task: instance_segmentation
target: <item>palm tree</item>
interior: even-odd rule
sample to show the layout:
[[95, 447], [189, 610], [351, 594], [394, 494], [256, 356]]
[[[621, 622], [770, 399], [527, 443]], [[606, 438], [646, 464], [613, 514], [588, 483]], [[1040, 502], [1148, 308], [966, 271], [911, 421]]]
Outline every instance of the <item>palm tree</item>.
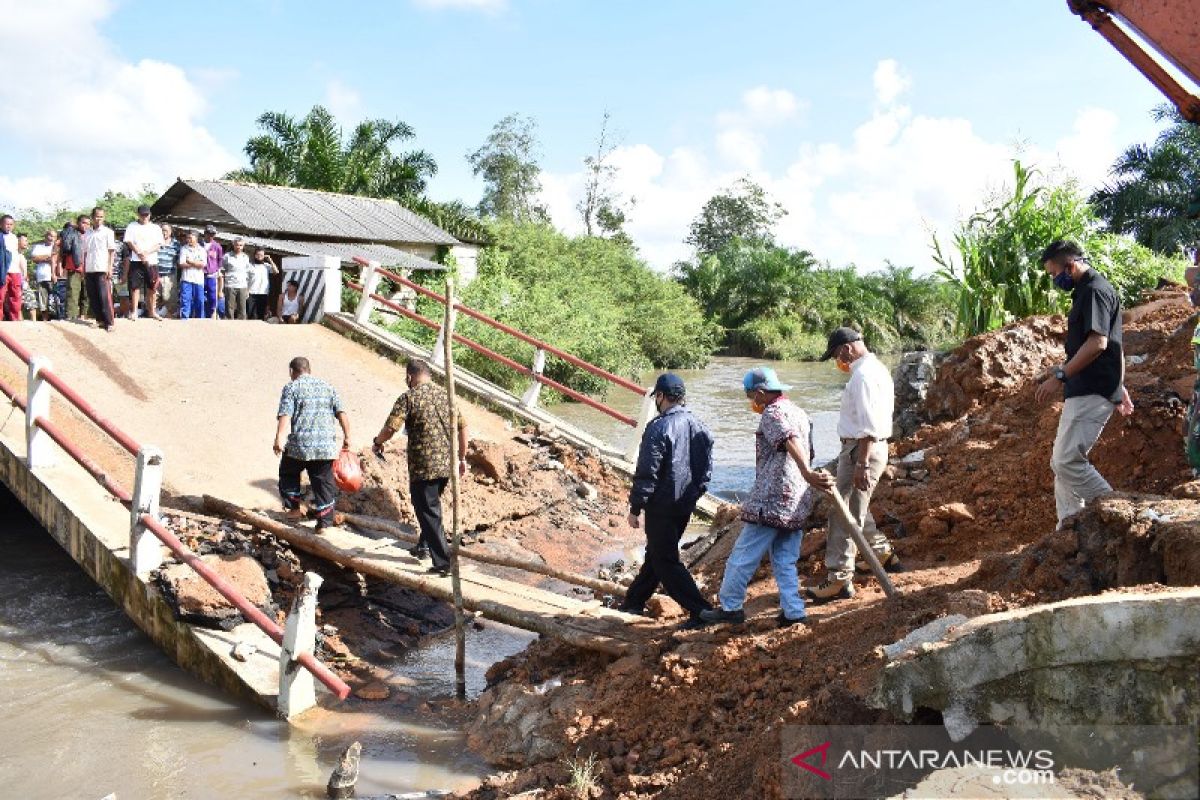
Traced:
[[1112, 180], [1092, 195], [1091, 201], [1112, 232], [1132, 234], [1140, 244], [1163, 254], [1177, 254], [1181, 248], [1193, 246], [1200, 238], [1200, 221], [1186, 218], [1189, 196], [1200, 183], [1200, 126], [1188, 123], [1174, 106], [1162, 105], [1152, 111], [1155, 121], [1169, 121], [1170, 125], [1160, 133], [1153, 145], [1134, 145], [1121, 154], [1111, 169]]
[[302, 120], [280, 112], [264, 112], [256, 122], [263, 133], [248, 139], [245, 149], [251, 167], [229, 173], [227, 179], [402, 200], [423, 197], [427, 180], [437, 172], [437, 166], [431, 155], [421, 149], [397, 154], [391, 147], [414, 137], [413, 128], [402, 121], [370, 120], [360, 122], [345, 141], [340, 127], [327, 109], [317, 104]]

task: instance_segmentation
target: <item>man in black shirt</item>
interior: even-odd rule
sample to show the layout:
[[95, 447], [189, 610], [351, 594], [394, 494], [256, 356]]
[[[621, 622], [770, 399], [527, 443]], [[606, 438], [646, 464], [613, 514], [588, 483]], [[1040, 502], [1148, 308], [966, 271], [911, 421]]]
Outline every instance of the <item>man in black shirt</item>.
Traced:
[[1124, 363], [1120, 301], [1112, 285], [1089, 266], [1080, 247], [1072, 241], [1056, 240], [1042, 254], [1041, 263], [1061, 291], [1073, 291], [1065, 347], [1067, 362], [1047, 371], [1035, 393], [1036, 402], [1045, 404], [1053, 401], [1061, 389], [1065, 397], [1050, 464], [1053, 470], [1058, 525], [1083, 508], [1085, 502], [1113, 489], [1088, 460], [1088, 454], [1098, 439], [1115, 406], [1124, 417], [1132, 413], [1133, 404], [1123, 384]]

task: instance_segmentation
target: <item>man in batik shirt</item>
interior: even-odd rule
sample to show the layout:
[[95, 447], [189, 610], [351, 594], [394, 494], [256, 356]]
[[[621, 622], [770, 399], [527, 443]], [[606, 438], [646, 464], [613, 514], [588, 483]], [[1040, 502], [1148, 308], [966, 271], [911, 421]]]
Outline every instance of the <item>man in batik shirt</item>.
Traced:
[[[409, 552], [420, 559], [428, 553], [432, 559], [431, 573], [448, 575], [450, 563], [442, 521], [440, 498], [455, 467], [451, 436], [449, 399], [445, 390], [433, 383], [428, 363], [412, 358], [406, 366], [406, 383], [408, 390], [397, 399], [390, 414], [372, 444], [376, 455], [383, 457], [383, 445], [402, 429], [406, 431], [410, 497], [420, 530], [419, 544]], [[458, 418], [459, 437], [457, 465], [460, 476], [466, 473], [467, 425], [461, 414]]]

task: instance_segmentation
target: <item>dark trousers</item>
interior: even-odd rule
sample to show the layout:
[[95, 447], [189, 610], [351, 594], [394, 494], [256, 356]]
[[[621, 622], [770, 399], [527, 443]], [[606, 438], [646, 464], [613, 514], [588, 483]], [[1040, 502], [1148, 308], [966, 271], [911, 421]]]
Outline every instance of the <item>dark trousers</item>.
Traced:
[[107, 274], [103, 272], [88, 272], [86, 276], [86, 292], [92, 315], [105, 329], [111, 328], [113, 324], [113, 311], [110, 280]]
[[448, 482], [448, 477], [430, 480], [412, 480], [409, 485], [411, 500], [420, 530], [420, 545], [429, 549], [433, 567], [448, 567], [450, 562], [442, 521], [440, 497]]
[[692, 514], [680, 514], [665, 512], [657, 512], [647, 509], [644, 515], [644, 523], [647, 542], [644, 562], [638, 574], [628, 588], [623, 606], [628, 609], [640, 611], [661, 583], [667, 594], [694, 617], [702, 610], [711, 608], [711, 604], [704, 598], [691, 575], [681, 561], [679, 553], [679, 543]]
[[256, 320], [262, 320], [266, 318], [268, 309], [268, 302], [269, 296], [265, 294], [249, 294], [247, 302], [247, 319]]
[[285, 454], [281, 458], [279, 469], [279, 492], [287, 509], [296, 509], [304, 496], [301, 484], [301, 473], [306, 471], [313, 494], [313, 502], [310, 507], [310, 516], [317, 518], [319, 528], [333, 516], [337, 492], [332, 470], [332, 460], [301, 461]]

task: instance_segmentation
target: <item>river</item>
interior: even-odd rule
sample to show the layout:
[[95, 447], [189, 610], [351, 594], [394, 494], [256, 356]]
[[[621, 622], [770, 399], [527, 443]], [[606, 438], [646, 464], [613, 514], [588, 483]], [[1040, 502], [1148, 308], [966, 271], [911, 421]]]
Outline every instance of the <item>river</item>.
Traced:
[[[118, 799], [324, 797], [324, 785], [339, 753], [355, 739], [364, 745], [359, 795], [469, 787], [489, 768], [465, 749], [463, 735], [436, 714], [413, 712], [407, 717], [383, 717], [373, 712], [371, 703], [352, 700], [337, 711], [315, 710], [298, 726], [287, 726], [265, 712], [232, 702], [176, 666], [145, 637], [5, 489], [0, 486], [0, 709], [0, 797], [95, 800], [115, 791]], [[688, 385], [690, 407], [711, 427], [716, 439], [713, 491], [729, 497], [747, 489], [753, 478], [753, 433], [758, 418], [748, 409], [741, 387], [741, 375], [759, 361], [719, 357], [706, 369], [679, 372]], [[836, 455], [835, 408], [844, 377], [828, 364], [775, 362], [780, 379], [795, 386], [789, 394], [813, 414], [818, 460]], [[427, 640], [396, 665], [396, 672], [412, 680], [418, 699], [453, 695], [452, 635]], [[491, 663], [523, 648], [532, 635], [489, 622], [482, 631], [468, 631], [468, 690], [473, 696], [484, 688], [483, 673]], [[556, 406], [554, 412], [610, 441], [627, 442], [631, 430], [581, 405]], [[608, 401], [635, 416], [640, 401], [630, 393]]]

